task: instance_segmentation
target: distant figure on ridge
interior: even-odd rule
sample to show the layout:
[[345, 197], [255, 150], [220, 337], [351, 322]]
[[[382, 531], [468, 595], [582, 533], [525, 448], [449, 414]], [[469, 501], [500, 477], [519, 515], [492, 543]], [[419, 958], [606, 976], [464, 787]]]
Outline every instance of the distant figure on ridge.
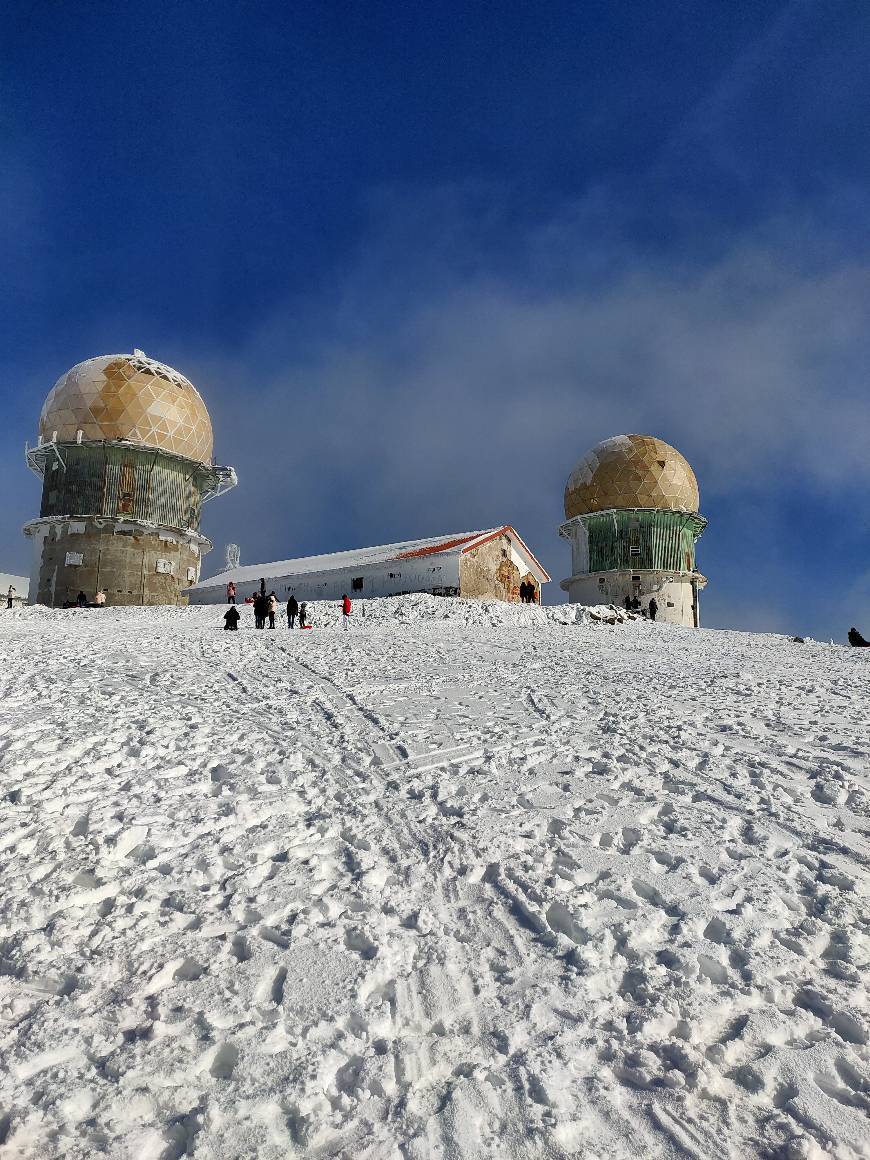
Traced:
[[233, 603], [224, 615], [225, 623], [225, 630], [237, 631], [240, 614]]
[[269, 621], [269, 629], [275, 629], [275, 618], [278, 606], [278, 603], [276, 594], [273, 590], [267, 598], [267, 609]]
[[236, 586], [234, 581], [230, 580], [227, 585], [227, 600], [228, 604], [235, 605], [236, 601]]
[[848, 642], [854, 647], [870, 647], [870, 641], [865, 640], [855, 627], [851, 627], [848, 633]]
[[350, 618], [352, 610], [352, 603], [348, 595], [344, 594], [342, 598], [342, 612], [343, 616], [342, 623], [343, 630], [349, 630]]
[[14, 586], [10, 584], [7, 593], [7, 609], [12, 609], [13, 605], [14, 598], [16, 594], [16, 590]]
[[658, 604], [654, 597], [652, 597], [649, 602], [648, 609], [649, 619], [655, 622], [658, 609]]
[[287, 603], [287, 609], [288, 629], [294, 629], [296, 618], [299, 612], [299, 605], [294, 595], [291, 595]]

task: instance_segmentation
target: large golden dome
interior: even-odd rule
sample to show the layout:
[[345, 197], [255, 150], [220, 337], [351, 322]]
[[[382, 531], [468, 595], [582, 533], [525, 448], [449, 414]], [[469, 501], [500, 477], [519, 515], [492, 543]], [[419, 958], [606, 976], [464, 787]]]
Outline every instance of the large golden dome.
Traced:
[[645, 508], [699, 512], [699, 489], [693, 470], [685, 458], [674, 448], [656, 437], [632, 434], [612, 437], [595, 446], [582, 457], [569, 478], [565, 492], [565, 513], [567, 520], [579, 515], [610, 509]]
[[46, 440], [74, 442], [80, 430], [84, 441], [123, 440], [159, 449], [204, 463], [211, 461], [213, 446], [211, 421], [203, 400], [193, 385], [180, 373], [136, 350], [131, 354], [106, 355], [89, 359], [74, 366], [58, 380], [44, 403], [39, 422], [39, 434]]

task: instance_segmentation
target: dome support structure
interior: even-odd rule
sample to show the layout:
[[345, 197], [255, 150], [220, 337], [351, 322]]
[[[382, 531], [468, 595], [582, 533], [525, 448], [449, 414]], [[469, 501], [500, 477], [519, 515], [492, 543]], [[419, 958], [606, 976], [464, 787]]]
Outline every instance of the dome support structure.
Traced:
[[213, 544], [199, 531], [202, 504], [227, 492], [238, 483], [234, 468], [214, 464], [211, 420], [204, 402], [192, 383], [182, 373], [135, 350], [132, 354], [104, 355], [77, 364], [58, 380], [41, 409], [38, 446], [25, 448], [25, 462], [42, 481], [40, 515], [23, 528], [33, 547], [30, 602], [60, 606], [94, 600], [101, 591], [110, 605], [187, 604], [187, 591], [199, 580], [202, 556]]

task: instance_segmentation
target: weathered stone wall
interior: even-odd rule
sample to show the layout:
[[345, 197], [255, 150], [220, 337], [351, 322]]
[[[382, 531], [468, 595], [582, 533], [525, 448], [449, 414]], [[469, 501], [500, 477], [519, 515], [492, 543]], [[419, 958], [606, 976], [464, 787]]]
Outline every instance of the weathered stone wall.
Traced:
[[460, 596], [468, 597], [495, 599], [519, 603], [520, 570], [512, 560], [510, 540], [505, 534], [481, 545], [462, 555], [460, 562]]
[[[195, 546], [186, 541], [161, 538], [159, 533], [145, 529], [127, 528], [108, 521], [99, 526], [90, 520], [59, 522], [50, 526], [42, 547], [37, 589], [30, 597], [38, 603], [59, 607], [68, 601], [74, 601], [79, 591], [83, 591], [92, 603], [99, 588], [105, 591], [108, 605], [130, 605], [187, 604], [186, 590], [199, 578], [200, 555]], [[172, 569], [168, 572], [158, 571], [158, 561], [166, 561]], [[67, 563], [68, 554], [81, 557], [81, 563]], [[194, 572], [192, 578], [187, 577], [189, 568]]]

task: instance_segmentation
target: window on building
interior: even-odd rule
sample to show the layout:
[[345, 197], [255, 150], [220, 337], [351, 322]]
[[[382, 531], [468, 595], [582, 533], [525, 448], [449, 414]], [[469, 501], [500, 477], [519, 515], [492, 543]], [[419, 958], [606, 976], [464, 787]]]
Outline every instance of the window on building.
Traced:
[[172, 561], [165, 559], [158, 559], [156, 562], [156, 572], [160, 574], [171, 574], [174, 567]]
[[357, 577], [352, 580], [352, 591], [359, 591], [363, 590], [364, 582], [364, 577]]
[[630, 545], [629, 551], [631, 556], [639, 556], [641, 550], [639, 546], [635, 545]]
[[78, 566], [83, 564], [83, 553], [67, 552], [65, 558], [65, 564], [68, 566]]

